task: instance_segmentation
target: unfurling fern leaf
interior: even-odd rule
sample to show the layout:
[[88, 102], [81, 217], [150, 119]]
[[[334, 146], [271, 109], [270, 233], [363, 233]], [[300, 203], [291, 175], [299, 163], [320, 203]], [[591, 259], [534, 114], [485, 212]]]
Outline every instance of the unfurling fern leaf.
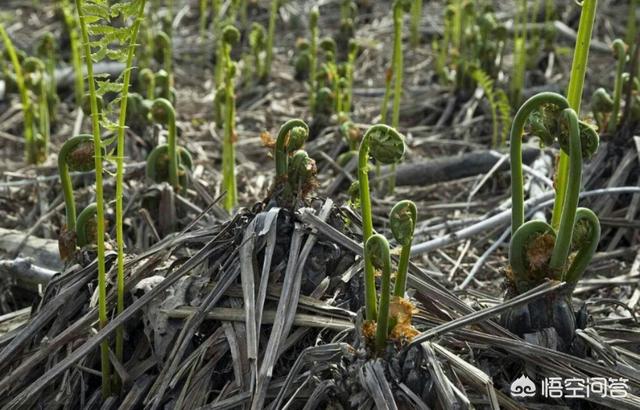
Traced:
[[[479, 88], [481, 88], [486, 97], [490, 107], [492, 124], [492, 147], [497, 147], [505, 144], [509, 121], [510, 113], [510, 106], [507, 98], [503, 90], [494, 91], [494, 81], [485, 72], [477, 67], [472, 73], [472, 77], [476, 82]], [[499, 123], [502, 123], [501, 132]], [[500, 134], [500, 142], [497, 140]]]
[[[129, 47], [136, 47], [135, 37], [138, 31], [133, 29], [136, 24], [127, 24], [140, 17], [139, 12], [144, 5], [145, 0], [132, 0], [113, 3], [109, 0], [85, 0], [81, 2], [77, 2], [77, 6], [81, 7], [89, 39], [89, 45], [91, 49], [91, 60], [95, 63], [105, 60], [109, 60], [127, 63]], [[95, 75], [96, 93], [99, 98], [107, 94], [119, 96], [123, 93], [125, 71], [116, 79]], [[101, 118], [101, 126], [110, 131], [115, 131], [119, 125], [111, 120], [119, 114], [122, 101], [120, 98], [112, 99], [104, 114]]]
[[[134, 0], [119, 2], [111, 0], [75, 0], [82, 37], [89, 90], [89, 99], [91, 107], [92, 131], [95, 151], [97, 236], [98, 274], [98, 305], [100, 328], [106, 326], [108, 319], [106, 301], [106, 283], [104, 229], [104, 201], [102, 177], [103, 168], [102, 159], [102, 150], [111, 143], [101, 138], [101, 128], [111, 131], [117, 131], [116, 184], [116, 235], [118, 255], [117, 266], [117, 313], [124, 311], [124, 269], [123, 206], [124, 136], [128, 90], [136, 45], [136, 39], [144, 14], [145, 0]], [[93, 64], [105, 59], [125, 62], [125, 69], [117, 79], [112, 81], [107, 77], [93, 75]], [[110, 395], [111, 387], [109, 345], [106, 339], [101, 345], [102, 385], [103, 399]], [[119, 361], [123, 362], [123, 328], [119, 327], [116, 332], [116, 356]], [[106, 107], [100, 109], [97, 104], [104, 94], [115, 94], [116, 98]], [[114, 20], [118, 21], [117, 27], [111, 27]], [[118, 115], [117, 123], [112, 119]]]

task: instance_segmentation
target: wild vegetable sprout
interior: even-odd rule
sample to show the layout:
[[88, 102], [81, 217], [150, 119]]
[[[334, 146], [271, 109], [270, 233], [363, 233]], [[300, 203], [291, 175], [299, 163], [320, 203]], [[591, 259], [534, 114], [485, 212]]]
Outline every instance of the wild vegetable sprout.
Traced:
[[[567, 101], [563, 96], [553, 93], [541, 93], [527, 100], [518, 111], [514, 119], [510, 137], [511, 142], [512, 186], [512, 236], [509, 254], [511, 270], [509, 277], [518, 295], [541, 283], [545, 278], [549, 278], [568, 282], [574, 286], [581, 277], [596, 250], [600, 235], [600, 225], [598, 219], [591, 210], [578, 207], [583, 158], [588, 158], [596, 152], [598, 145], [598, 136], [594, 129], [579, 120]], [[558, 228], [539, 220], [524, 222], [524, 196], [522, 166], [522, 136], [527, 120], [532, 133], [541, 138], [546, 146], [558, 141], [562, 150], [569, 157], [569, 175], [564, 205], [560, 212]], [[553, 325], [561, 332], [576, 324], [567, 323], [565, 319], [549, 318]], [[511, 327], [523, 326], [516, 321], [508, 323]]]
[[411, 247], [412, 242], [417, 219], [417, 209], [415, 203], [409, 200], [401, 200], [392, 209], [389, 215], [389, 223], [392, 234], [397, 243], [401, 246], [401, 250], [396, 277], [393, 296], [401, 298], [405, 295]]
[[236, 102], [235, 98], [234, 83], [237, 67], [236, 63], [231, 60], [231, 47], [238, 42], [240, 38], [240, 32], [234, 27], [229, 25], [224, 28], [223, 33], [224, 90], [222, 95], [224, 96], [224, 112], [223, 163], [223, 185], [226, 191], [225, 202], [225, 209], [230, 212], [237, 203], [237, 191], [235, 169], [235, 152], [236, 130], [235, 124], [236, 120], [235, 107]]
[[22, 67], [15, 49], [13, 43], [6, 32], [4, 26], [0, 23], [0, 35], [4, 44], [6, 52], [10, 59], [15, 75], [15, 79], [20, 97], [24, 121], [24, 128], [23, 132], [25, 143], [25, 154], [27, 163], [32, 164], [41, 163], [44, 159], [43, 146], [42, 141], [38, 141], [34, 132], [33, 113]]
[[71, 54], [71, 61], [74, 72], [74, 92], [77, 107], [81, 105], [82, 99], [85, 93], [84, 81], [84, 77], [82, 69], [82, 61], [79, 30], [79, 24], [68, 0], [62, 0], [60, 3], [60, 7], [63, 14], [65, 25], [69, 38], [69, 46]]
[[168, 181], [176, 192], [187, 189], [187, 175], [192, 166], [192, 161], [190, 153], [184, 148], [177, 145], [177, 134], [175, 112], [170, 102], [163, 98], [159, 98], [153, 101], [151, 108], [151, 115], [154, 121], [168, 128], [168, 133], [167, 144], [158, 145], [151, 152], [147, 158], [146, 171], [147, 177], [156, 182]]
[[251, 27], [251, 31], [249, 35], [249, 43], [253, 60], [255, 78], [261, 83], [267, 80], [266, 65], [265, 57], [266, 59], [266, 30], [260, 23], [254, 22]]
[[[404, 137], [394, 129], [381, 123], [369, 128], [363, 136], [359, 151], [358, 177], [363, 228], [363, 243], [366, 243], [373, 234], [373, 227], [368, 173], [370, 157], [383, 164], [394, 164], [402, 160], [405, 150]], [[365, 248], [364, 258], [365, 262], [365, 287], [366, 319], [370, 321], [376, 320], [377, 308], [374, 271], [372, 261]]]
[[309, 128], [305, 122], [299, 119], [292, 119], [283, 124], [278, 133], [276, 138], [274, 150], [276, 173], [274, 186], [275, 196], [283, 201], [284, 206], [293, 206], [297, 200], [305, 200], [307, 195], [315, 186], [315, 176], [317, 171], [315, 161], [302, 149], [309, 135]]
[[[127, 96], [133, 59], [138, 31], [143, 17], [145, 0], [134, 0], [128, 3], [119, 3], [111, 4], [105, 0], [75, 0], [87, 73], [92, 129], [96, 183], [96, 228], [98, 267], [98, 296], [100, 326], [104, 327], [107, 323], [105, 254], [104, 234], [103, 151], [106, 145], [101, 138], [101, 127], [117, 131], [116, 187], [116, 231], [118, 246], [117, 307], [118, 314], [124, 309], [124, 241], [122, 229], [123, 210], [122, 203], [124, 164], [124, 136]], [[94, 75], [93, 63], [106, 57], [125, 62], [125, 70], [120, 82], [112, 82], [108, 80], [97, 80]], [[111, 380], [108, 341], [101, 344], [102, 390], [103, 396], [109, 396], [111, 389]], [[117, 93], [120, 97], [114, 103], [119, 103], [117, 124], [109, 121], [106, 110], [99, 102], [105, 93]], [[121, 361], [123, 356], [123, 330], [119, 329], [116, 336], [116, 355]], [[111, 19], [120, 18], [126, 21], [130, 18], [134, 20], [132, 26], [119, 28], [110, 25]], [[118, 44], [121, 48], [114, 47], [114, 43]]]
[[[629, 80], [629, 74], [624, 72], [625, 65], [627, 58], [627, 45], [620, 39], [616, 39], [612, 45], [613, 53], [616, 60], [616, 66], [613, 97], [603, 88], [598, 88], [592, 96], [591, 102], [591, 106], [596, 122], [600, 128], [608, 134], [613, 135], [618, 128], [620, 118], [623, 84]], [[636, 84], [627, 84], [632, 88]], [[631, 101], [632, 106], [635, 101]]]
[[[65, 203], [66, 217], [66, 222], [61, 231], [59, 239], [59, 247], [60, 255], [63, 260], [67, 260], [71, 258], [75, 252], [77, 245], [81, 247], [89, 243], [79, 238], [85, 230], [76, 212], [76, 204], [70, 171], [85, 172], [95, 169], [95, 165], [93, 141], [93, 136], [87, 134], [83, 134], [68, 139], [63, 145], [58, 155], [58, 171], [60, 178]], [[79, 229], [76, 228], [80, 225]]]
[[393, 17], [394, 35], [392, 59], [392, 66], [387, 72], [385, 79], [386, 86], [381, 111], [381, 121], [386, 124], [387, 120], [388, 101], [391, 94], [391, 81], [394, 79], [392, 116], [391, 127], [397, 127], [399, 122], [399, 107], [402, 89], [403, 65], [402, 38], [403, 17], [405, 13], [410, 11], [411, 3], [409, 0], [395, 0], [393, 4]]
[[[573, 59], [570, 79], [567, 94], [567, 98], [569, 105], [575, 112], [579, 112], [582, 98], [584, 80], [588, 63], [588, 56], [592, 33], [596, 12], [597, 0], [584, 0], [580, 5], [582, 8]], [[564, 205], [567, 182], [569, 171], [569, 158], [567, 153], [562, 150], [557, 164], [555, 177], [556, 191], [556, 197], [554, 203], [551, 225], [555, 229], [559, 229], [561, 210]]]
[[[362, 214], [364, 253], [365, 315], [369, 327], [375, 321], [375, 350], [380, 353], [384, 348], [390, 333], [399, 321], [394, 315], [390, 314], [390, 301], [397, 305], [405, 295], [411, 245], [417, 219], [417, 210], [414, 202], [405, 200], [398, 202], [392, 209], [389, 215], [389, 222], [392, 235], [401, 248], [393, 294], [391, 290], [391, 262], [388, 243], [385, 237], [374, 233], [372, 219], [371, 202], [368, 177], [370, 157], [383, 164], [395, 164], [401, 160], [405, 151], [404, 137], [393, 128], [379, 123], [368, 129], [362, 139], [359, 152], [358, 177], [359, 201]], [[378, 306], [375, 278], [375, 269], [381, 271], [381, 286]]]

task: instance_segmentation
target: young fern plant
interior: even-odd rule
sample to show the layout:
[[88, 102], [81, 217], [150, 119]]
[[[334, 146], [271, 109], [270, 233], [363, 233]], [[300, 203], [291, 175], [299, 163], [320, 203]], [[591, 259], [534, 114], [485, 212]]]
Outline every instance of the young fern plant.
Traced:
[[359, 46], [355, 39], [351, 39], [349, 42], [349, 48], [347, 56], [347, 61], [345, 64], [345, 77], [346, 85], [345, 87], [346, 91], [343, 95], [342, 112], [349, 114], [351, 111], [353, 96], [354, 68], [355, 62], [358, 52]]
[[386, 123], [387, 119], [388, 102], [391, 94], [391, 81], [395, 78], [393, 93], [393, 102], [391, 127], [397, 127], [399, 119], [399, 105], [402, 89], [403, 64], [402, 43], [402, 31], [404, 14], [410, 10], [411, 4], [410, 0], [395, 0], [393, 3], [393, 23], [394, 31], [392, 57], [392, 64], [390, 69], [386, 71], [385, 84], [385, 92], [381, 109], [381, 122]]
[[612, 112], [608, 124], [607, 131], [609, 134], [613, 134], [617, 128], [619, 120], [620, 109], [622, 96], [623, 80], [623, 73], [627, 55], [626, 48], [627, 50], [626, 44], [620, 39], [616, 39], [612, 45], [615, 57], [617, 61], [614, 88], [613, 103]]
[[[583, 0], [579, 5], [582, 9], [579, 24], [571, 71], [569, 84], [567, 92], [567, 99], [571, 108], [577, 113], [579, 113], [581, 104], [584, 80], [588, 64], [588, 56], [593, 28], [596, 14], [597, 0]], [[552, 219], [551, 224], [554, 229], [559, 228], [561, 210], [564, 205], [566, 189], [569, 171], [569, 159], [567, 154], [561, 151], [559, 159], [556, 167], [555, 182], [557, 189], [557, 193], [554, 202]]]
[[173, 87], [174, 82], [173, 78], [172, 59], [173, 61], [172, 52], [172, 43], [171, 39], [167, 33], [161, 31], [156, 34], [154, 40], [154, 48], [156, 52], [156, 58], [158, 62], [162, 64], [162, 68], [168, 73], [169, 79], [169, 86]]
[[410, 43], [413, 48], [415, 48], [419, 45], [420, 39], [420, 33], [419, 31], [422, 15], [423, 0], [413, 0], [411, 4], [410, 37]]
[[21, 64], [14, 46], [3, 25], [0, 23], [0, 34], [6, 51], [11, 61], [15, 74], [15, 79], [20, 97], [24, 121], [23, 132], [25, 143], [25, 156], [27, 164], [39, 164], [43, 159], [41, 154], [34, 134], [33, 113], [31, 106], [31, 102], [29, 97]]
[[85, 93], [84, 82], [84, 75], [82, 69], [82, 63], [81, 48], [78, 30], [79, 24], [68, 0], [62, 0], [60, 4], [66, 29], [67, 29], [69, 37], [69, 46], [71, 54], [71, 61], [74, 72], [74, 92], [76, 104], [79, 108], [82, 102], [82, 99]]
[[267, 79], [265, 58], [266, 52], [266, 31], [263, 25], [257, 22], [252, 23], [252, 24], [249, 36], [249, 44], [253, 58], [254, 72], [255, 77], [259, 83], [263, 83]]
[[501, 89], [495, 90], [493, 80], [483, 71], [479, 68], [475, 68], [472, 72], [472, 77], [482, 90], [489, 104], [491, 113], [492, 127], [492, 147], [497, 148], [505, 145], [508, 132], [508, 126], [510, 119], [510, 104], [506, 95]]
[[271, 75], [271, 71], [273, 58], [273, 52], [275, 31], [278, 13], [280, 5], [281, 0], [271, 0], [271, 2], [267, 32], [266, 48], [266, 52], [265, 63], [266, 69], [265, 69], [267, 78]]
[[410, 256], [412, 242], [417, 221], [417, 209], [415, 203], [409, 200], [402, 200], [393, 207], [389, 215], [389, 219], [390, 229], [395, 240], [401, 246], [401, 250], [393, 293], [393, 297], [403, 298], [405, 295]]
[[[389, 244], [383, 235], [375, 234], [368, 238], [365, 244], [365, 253], [370, 260], [373, 267], [381, 273], [381, 282], [379, 302], [379, 308], [377, 314], [374, 348], [377, 353], [383, 352], [390, 335], [401, 320], [390, 312], [391, 299], [395, 304], [399, 304], [399, 300], [404, 297], [409, 263], [410, 250], [415, 228], [417, 212], [415, 204], [411, 201], [400, 201], [393, 208], [390, 214], [390, 224], [393, 235], [396, 240], [402, 247], [393, 294], [391, 292], [391, 277], [392, 271]], [[395, 333], [402, 336], [412, 334], [406, 329]], [[411, 323], [400, 323], [404, 326]]]
[[522, 0], [517, 7], [517, 26], [515, 30], [514, 47], [514, 58], [515, 62], [511, 78], [510, 87], [510, 92], [511, 102], [515, 107], [521, 103], [522, 93], [525, 83], [525, 75], [527, 60], [527, 33], [528, 9], [526, 0]]
[[388, 334], [389, 320], [390, 287], [391, 275], [391, 263], [389, 245], [385, 237], [379, 234], [374, 234], [365, 242], [365, 253], [369, 258], [372, 267], [381, 272], [381, 284], [379, 309], [376, 321], [375, 346], [376, 352], [380, 352], [385, 348]]
[[298, 200], [304, 201], [315, 185], [315, 178], [317, 171], [315, 161], [302, 149], [309, 135], [309, 127], [302, 119], [291, 119], [281, 126], [276, 138], [274, 152], [276, 171], [274, 186], [274, 195], [283, 206], [289, 206], [293, 207]]
[[[98, 306], [100, 327], [104, 327], [107, 323], [105, 253], [104, 232], [103, 155], [104, 143], [101, 138], [101, 128], [116, 130], [118, 142], [116, 164], [117, 168], [116, 185], [116, 209], [118, 252], [118, 272], [117, 281], [118, 311], [122, 311], [124, 294], [122, 217], [122, 190], [124, 163], [124, 129], [125, 125], [127, 96], [138, 30], [143, 17], [145, 0], [135, 0], [125, 3], [114, 3], [107, 0], [75, 0], [83, 47], [89, 93], [96, 179], [96, 228], [98, 267]], [[98, 79], [94, 76], [93, 63], [105, 58], [125, 62], [125, 72], [114, 82], [104, 79]], [[108, 340], [101, 343], [102, 391], [104, 398], [111, 393], [111, 383]], [[118, 104], [118, 123], [113, 123], [109, 119], [107, 108], [98, 105], [105, 93], [115, 93], [119, 96], [112, 102], [112, 106]], [[117, 18], [126, 22], [133, 17], [134, 21], [131, 26], [114, 27], [110, 24], [112, 19]], [[118, 330], [116, 337], [116, 352], [122, 360], [122, 330]]]
[[[77, 245], [81, 247], [89, 243], [87, 241], [77, 237], [86, 231], [85, 226], [86, 218], [80, 219], [76, 212], [76, 205], [70, 172], [87, 172], [95, 169], [93, 136], [88, 134], [82, 134], [73, 137], [65, 141], [58, 155], [58, 170], [62, 188], [65, 203], [66, 221], [65, 225], [61, 228], [58, 245], [61, 259], [66, 261], [72, 258], [75, 253]], [[86, 234], [82, 237], [86, 238]]]
[[48, 80], [45, 74], [45, 64], [40, 60], [34, 57], [29, 57], [24, 60], [23, 65], [25, 84], [27, 88], [35, 98], [35, 108], [33, 102], [30, 107], [32, 111], [32, 118], [36, 120], [34, 126], [34, 138], [40, 161], [44, 161], [48, 156], [50, 133], [50, 122], [49, 91]]
[[[378, 124], [369, 128], [365, 133], [360, 144], [358, 162], [358, 180], [360, 196], [360, 205], [362, 214], [363, 234], [363, 241], [365, 245], [373, 233], [373, 228], [369, 182], [369, 158], [371, 157], [379, 163], [386, 164], [396, 164], [403, 158], [405, 150], [404, 137], [395, 129], [383, 124]], [[369, 321], [376, 320], [377, 310], [375, 279], [373, 262], [365, 247], [364, 257], [365, 269], [364, 273], [365, 293], [365, 318]]]
[[310, 59], [309, 70], [309, 85], [310, 89], [309, 98], [309, 105], [311, 112], [315, 112], [315, 95], [317, 86], [316, 82], [317, 82], [318, 47], [319, 37], [318, 30], [319, 8], [315, 5], [310, 12], [309, 23], [310, 30], [309, 55]]
[[[600, 230], [598, 220], [594, 213], [588, 209], [578, 207], [583, 158], [590, 158], [598, 148], [598, 136], [594, 129], [585, 123], [580, 121], [566, 99], [558, 94], [545, 92], [532, 97], [523, 104], [514, 118], [511, 133], [511, 172], [512, 184], [511, 197], [513, 209], [511, 227], [513, 233], [510, 248], [509, 257], [518, 292], [524, 292], [532, 275], [542, 275], [576, 284], [597, 248]], [[527, 120], [533, 133], [539, 136], [545, 144], [550, 145], [557, 139], [563, 152], [570, 158], [569, 179], [566, 191], [566, 200], [560, 214], [560, 224], [558, 229], [542, 221], [524, 222], [524, 194], [522, 170], [522, 134]], [[577, 249], [576, 257], [569, 258], [571, 249]], [[556, 187], [556, 195], [560, 188]], [[544, 257], [540, 257], [541, 251]]]
[[148, 156], [146, 162], [146, 174], [148, 178], [155, 182], [161, 182], [168, 181], [175, 191], [178, 192], [186, 190], [188, 182], [187, 175], [192, 167], [192, 159], [190, 154], [185, 148], [178, 146], [177, 141], [176, 115], [173, 106], [169, 101], [163, 98], [159, 98], [153, 101], [151, 108], [151, 115], [154, 121], [162, 125], [167, 127], [168, 131], [167, 143], [159, 145], [152, 150]]
[[[600, 234], [600, 225], [597, 217], [590, 209], [578, 207], [583, 158], [589, 158], [597, 150], [599, 138], [594, 129], [579, 120], [575, 112], [564, 97], [558, 94], [546, 92], [536, 95], [525, 102], [518, 111], [514, 119], [510, 137], [511, 144], [512, 212], [512, 237], [509, 251], [510, 271], [509, 278], [514, 291], [519, 295], [539, 284], [547, 278], [564, 281], [574, 286], [581, 277], [596, 250]], [[570, 160], [569, 167], [569, 178], [566, 190], [566, 199], [560, 213], [558, 229], [540, 220], [524, 221], [524, 195], [522, 165], [522, 135], [527, 121], [531, 130], [547, 145], [557, 141]], [[570, 300], [563, 299], [553, 302], [553, 315], [542, 319], [534, 312], [527, 313], [531, 326], [550, 327], [556, 328], [566, 344], [570, 345], [575, 327], [575, 316], [570, 308]], [[522, 324], [518, 318], [507, 319], [507, 325], [522, 334]], [[556, 186], [556, 196], [560, 188]]]
[[52, 33], [46, 33], [41, 39], [38, 48], [38, 55], [44, 61], [46, 76], [47, 93], [50, 97], [57, 96], [57, 92], [55, 74], [57, 43]]
[[224, 204], [226, 210], [230, 213], [237, 204], [237, 190], [235, 168], [235, 142], [237, 137], [235, 124], [236, 122], [236, 116], [235, 112], [236, 106], [234, 83], [237, 67], [236, 63], [231, 60], [231, 52], [232, 46], [240, 40], [240, 32], [233, 25], [227, 25], [223, 31], [223, 52], [225, 65], [224, 76], [224, 95], [225, 99], [224, 106], [225, 111], [223, 145], [223, 185], [226, 192]]

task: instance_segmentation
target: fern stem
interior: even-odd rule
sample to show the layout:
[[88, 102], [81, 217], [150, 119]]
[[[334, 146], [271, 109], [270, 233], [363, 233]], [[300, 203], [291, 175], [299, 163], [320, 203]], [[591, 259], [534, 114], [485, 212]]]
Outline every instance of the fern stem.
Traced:
[[12, 42], [5, 30], [4, 26], [0, 23], [0, 35], [7, 51], [12, 64], [14, 68], [16, 80], [20, 97], [24, 119], [24, 132], [26, 161], [30, 164], [37, 164], [37, 148], [33, 133], [33, 115], [31, 110], [31, 106], [24, 80], [23, 72], [14, 47]]
[[[226, 112], [226, 116], [224, 124], [223, 153], [223, 183], [226, 191], [225, 202], [225, 209], [230, 213], [237, 203], [237, 193], [235, 171], [235, 149], [234, 145], [235, 127], [235, 98], [233, 86], [233, 61], [228, 61], [228, 65], [225, 82], [226, 94], [225, 108]], [[224, 46], [231, 48], [228, 44]], [[230, 56], [227, 57], [230, 60]]]
[[[590, 43], [596, 14], [597, 0], [584, 0], [582, 4], [582, 10], [579, 25], [571, 71], [570, 80], [567, 92], [567, 99], [571, 108], [579, 115], [584, 82], [587, 66]], [[556, 231], [559, 227], [566, 192], [566, 188], [569, 171], [569, 156], [561, 150], [555, 177], [556, 193], [552, 215], [551, 225]]]
[[268, 25], [268, 29], [266, 49], [266, 57], [265, 61], [266, 73], [267, 77], [269, 77], [271, 73], [271, 69], [273, 57], [273, 51], [275, 30], [276, 22], [279, 6], [279, 0], [271, 0], [271, 6]]
[[82, 68], [82, 59], [80, 53], [80, 48], [78, 45], [79, 39], [77, 29], [77, 23], [73, 14], [69, 10], [69, 5], [67, 0], [64, 0], [61, 6], [64, 18], [65, 24], [69, 33], [69, 38], [71, 53], [71, 60], [74, 71], [74, 93], [77, 107], [80, 107], [82, 103], [82, 99], [84, 94], [84, 78]]
[[399, 124], [399, 111], [402, 92], [403, 72], [403, 62], [402, 39], [403, 17], [404, 12], [401, 6], [396, 6], [394, 9], [394, 38], [393, 61], [394, 87], [393, 97], [392, 120], [391, 126], [396, 129]]
[[423, 0], [413, 0], [411, 7], [411, 38], [410, 36], [411, 46], [415, 48], [418, 46], [420, 41], [420, 34], [419, 30], [422, 13]]
[[[103, 170], [102, 157], [102, 144], [100, 130], [100, 117], [98, 109], [96, 87], [94, 77], [93, 64], [87, 24], [83, 12], [83, 0], [75, 0], [81, 32], [88, 81], [91, 110], [92, 130], [94, 142], [97, 218], [96, 236], [98, 267], [98, 311], [100, 328], [104, 328], [108, 322], [106, 302], [106, 280], [104, 235], [105, 231], [104, 222]], [[102, 393], [104, 399], [111, 394], [109, 348], [108, 340], [101, 342]]]
[[[129, 40], [128, 51], [123, 79], [117, 135], [116, 181], [116, 231], [117, 253], [117, 315], [121, 314], [124, 309], [124, 244], [123, 221], [124, 217], [123, 204], [124, 188], [123, 190], [124, 170], [125, 140], [126, 119], [128, 96], [128, 91], [130, 83], [133, 60], [136, 48], [136, 41], [141, 24], [144, 18], [144, 11], [146, 0], [141, 0], [138, 12], [133, 23], [131, 30], [131, 36]], [[118, 361], [123, 362], [124, 350], [124, 330], [123, 326], [119, 326], [116, 331], [115, 351]]]

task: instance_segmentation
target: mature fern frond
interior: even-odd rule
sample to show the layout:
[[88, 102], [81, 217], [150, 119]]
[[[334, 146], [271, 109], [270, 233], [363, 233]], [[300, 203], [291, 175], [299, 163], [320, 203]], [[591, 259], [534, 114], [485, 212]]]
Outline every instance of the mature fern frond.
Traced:
[[[125, 63], [128, 53], [128, 48], [136, 45], [132, 38], [134, 34], [132, 29], [133, 25], [129, 23], [131, 19], [135, 19], [143, 0], [124, 0], [113, 3], [109, 0], [83, 0], [82, 10], [90, 38], [89, 45], [91, 49], [91, 59], [95, 64], [106, 59]], [[124, 86], [123, 73], [116, 79], [111, 79], [106, 76], [95, 75], [96, 81], [96, 91], [98, 96], [109, 94], [120, 95]], [[120, 108], [119, 99], [111, 101], [102, 118], [101, 125], [108, 130], [116, 130], [117, 124], [110, 119]]]

